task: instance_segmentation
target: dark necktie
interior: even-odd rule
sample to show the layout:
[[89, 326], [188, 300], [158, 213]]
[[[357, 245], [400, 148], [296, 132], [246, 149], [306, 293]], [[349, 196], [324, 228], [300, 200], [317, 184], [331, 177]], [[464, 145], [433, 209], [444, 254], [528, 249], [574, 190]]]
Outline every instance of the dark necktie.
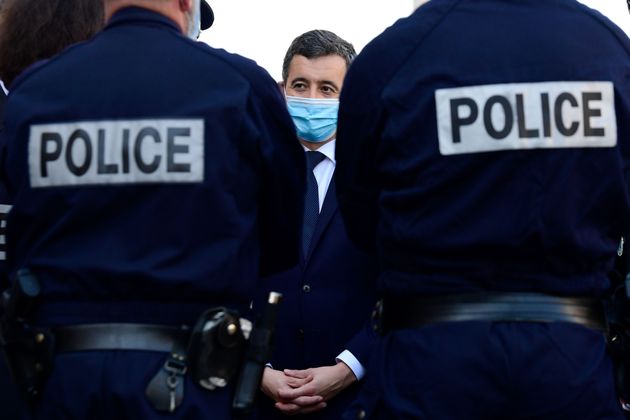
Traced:
[[313, 235], [319, 214], [319, 198], [317, 181], [313, 172], [314, 168], [326, 157], [321, 152], [313, 151], [306, 152], [307, 174], [306, 192], [305, 196], [302, 239], [303, 255], [307, 257]]

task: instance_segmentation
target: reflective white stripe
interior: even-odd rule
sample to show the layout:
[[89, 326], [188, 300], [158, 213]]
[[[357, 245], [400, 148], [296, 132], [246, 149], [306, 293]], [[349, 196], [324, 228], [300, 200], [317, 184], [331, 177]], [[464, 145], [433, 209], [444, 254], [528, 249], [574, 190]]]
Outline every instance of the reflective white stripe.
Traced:
[[4, 250], [5, 249], [4, 245], [6, 244], [6, 239], [5, 235], [6, 227], [6, 219], [5, 221], [6, 216], [11, 210], [12, 206], [8, 205], [0, 204], [0, 219], [2, 219], [0, 226], [0, 245], [3, 245], [0, 251], [0, 261], [6, 260], [6, 254]]
[[143, 120], [119, 120], [65, 123], [34, 125], [30, 127], [29, 144], [29, 170], [31, 186], [37, 187], [110, 184], [151, 183], [177, 183], [202, 182], [204, 178], [204, 119], [147, 119]]
[[614, 147], [617, 142], [617, 133], [613, 83], [606, 81], [582, 81], [578, 82], [558, 81], [553, 82], [498, 84], [435, 90], [435, 96], [440, 154], [447, 155], [505, 150], [524, 150], [546, 148], [589, 148]]

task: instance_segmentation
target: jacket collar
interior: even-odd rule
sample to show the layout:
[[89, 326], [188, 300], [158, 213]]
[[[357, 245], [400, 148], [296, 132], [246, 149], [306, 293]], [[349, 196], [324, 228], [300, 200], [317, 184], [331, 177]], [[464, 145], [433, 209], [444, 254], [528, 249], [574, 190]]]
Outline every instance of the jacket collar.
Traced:
[[181, 33], [181, 30], [175, 22], [169, 18], [157, 12], [148, 9], [132, 6], [121, 9], [112, 15], [112, 16], [105, 26], [105, 30], [109, 29], [116, 26], [127, 24], [146, 24], [154, 26], [159, 26]]

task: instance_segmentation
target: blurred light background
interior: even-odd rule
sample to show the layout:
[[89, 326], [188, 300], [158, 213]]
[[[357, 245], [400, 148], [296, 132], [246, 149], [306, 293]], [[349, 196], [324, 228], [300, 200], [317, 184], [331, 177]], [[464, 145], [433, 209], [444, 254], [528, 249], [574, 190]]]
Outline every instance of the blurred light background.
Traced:
[[[254, 60], [268, 71], [274, 79], [280, 80], [282, 63], [287, 48], [295, 37], [311, 29], [328, 29], [352, 43], [359, 52], [367, 43], [400, 18], [408, 15], [425, 0], [208, 0], [215, 11], [215, 22], [213, 27], [201, 35], [201, 40], [215, 47], [245, 56]], [[625, 0], [579, 0], [584, 4], [600, 11], [628, 33], [630, 33], [630, 17]]]

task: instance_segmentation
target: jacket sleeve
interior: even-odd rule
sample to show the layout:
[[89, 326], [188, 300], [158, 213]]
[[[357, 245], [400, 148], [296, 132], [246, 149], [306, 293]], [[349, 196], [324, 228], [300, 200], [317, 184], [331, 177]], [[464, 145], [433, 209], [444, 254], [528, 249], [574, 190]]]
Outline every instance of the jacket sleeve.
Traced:
[[378, 336], [373, 328], [374, 324], [370, 318], [346, 345], [346, 350], [350, 352], [361, 364], [366, 370], [371, 356], [372, 350], [376, 344]]

